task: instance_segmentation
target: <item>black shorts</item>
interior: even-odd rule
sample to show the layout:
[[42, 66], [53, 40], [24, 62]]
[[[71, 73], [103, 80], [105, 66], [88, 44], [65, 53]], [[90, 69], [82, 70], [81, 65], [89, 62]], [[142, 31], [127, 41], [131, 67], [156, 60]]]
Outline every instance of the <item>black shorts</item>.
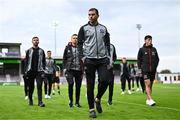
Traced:
[[59, 77], [54, 77], [52, 81], [52, 83], [60, 83], [60, 81]]
[[154, 81], [156, 72], [147, 72], [143, 73], [143, 79], [145, 80], [149, 79], [150, 81]]

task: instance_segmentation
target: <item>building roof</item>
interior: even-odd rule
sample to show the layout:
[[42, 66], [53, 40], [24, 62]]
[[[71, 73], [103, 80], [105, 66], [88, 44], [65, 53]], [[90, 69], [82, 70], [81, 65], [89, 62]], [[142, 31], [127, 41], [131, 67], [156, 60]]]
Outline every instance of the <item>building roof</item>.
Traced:
[[13, 46], [11, 45], [16, 46], [20, 46], [22, 44], [20, 43], [7, 43], [3, 42], [5, 43], [1, 42], [0, 41], [0, 46]]

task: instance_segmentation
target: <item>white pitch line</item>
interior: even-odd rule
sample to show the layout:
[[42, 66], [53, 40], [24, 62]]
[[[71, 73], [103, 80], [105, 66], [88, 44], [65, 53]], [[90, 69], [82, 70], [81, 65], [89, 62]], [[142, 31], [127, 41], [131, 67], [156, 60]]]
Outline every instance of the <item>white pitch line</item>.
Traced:
[[[116, 101], [116, 102], [125, 104], [136, 105], [146, 107], [148, 107], [148, 105], [139, 104], [135, 103], [123, 102], [115, 100], [112, 101]], [[171, 110], [178, 111], [180, 112], [180, 109], [173, 108], [167, 107], [153, 106], [152, 107], [163, 109], [167, 109]], [[103, 100], [104, 100], [104, 99], [103, 98]]]

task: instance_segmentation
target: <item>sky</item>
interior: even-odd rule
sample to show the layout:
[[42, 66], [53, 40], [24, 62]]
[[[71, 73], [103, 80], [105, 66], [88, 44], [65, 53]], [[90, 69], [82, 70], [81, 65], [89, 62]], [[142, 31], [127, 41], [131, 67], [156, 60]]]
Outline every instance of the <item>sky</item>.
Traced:
[[[51, 50], [53, 55], [62, 57], [65, 47], [70, 40], [71, 35], [78, 32], [80, 27], [88, 22], [88, 10], [93, 7], [98, 9], [100, 15], [98, 21], [102, 24], [106, 26], [110, 34], [111, 43], [115, 45], [118, 58], [125, 57], [136, 58], [139, 49], [138, 34], [139, 31], [140, 35], [140, 46], [144, 45], [144, 35], [151, 35], [153, 38], [153, 46], [157, 49], [159, 56], [160, 60], [158, 68], [158, 72], [164, 69], [169, 69], [173, 72], [180, 72], [180, 0], [0, 0], [0, 42], [5, 42], [22, 43], [21, 48], [21, 56], [25, 55], [25, 51], [32, 46], [31, 40], [33, 36], [37, 36], [40, 38], [40, 42], [39, 46], [46, 51]], [[136, 28], [136, 24], [141, 24], [142, 26], [140, 31]], [[55, 22], [59, 24], [56, 28], [56, 33], [53, 25]], [[55, 52], [55, 45], [56, 47], [56, 55]]]

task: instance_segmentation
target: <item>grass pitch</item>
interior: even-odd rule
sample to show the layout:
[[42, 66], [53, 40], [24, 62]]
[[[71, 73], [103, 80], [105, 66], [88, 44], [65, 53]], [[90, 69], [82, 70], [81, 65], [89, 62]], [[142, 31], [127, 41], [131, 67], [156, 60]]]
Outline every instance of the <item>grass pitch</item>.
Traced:
[[[147, 120], [151, 119], [158, 120], [180, 120], [180, 84], [171, 84], [167, 85], [159, 84], [154, 84], [153, 89], [153, 97], [157, 104], [156, 106], [150, 107], [145, 105], [146, 95], [139, 92], [135, 92], [130, 95], [126, 93], [125, 95], [121, 95], [120, 84], [116, 84], [114, 88], [113, 105], [108, 107], [107, 103], [108, 89], [102, 99], [103, 113], [99, 114], [97, 112], [97, 119], [110, 120], [117, 120], [138, 119]], [[13, 119], [24, 120], [24, 119], [28, 120], [32, 119], [37, 120], [41, 119], [43, 120], [47, 119], [52, 120], [56, 119], [83, 120], [90, 119], [88, 116], [88, 106], [86, 96], [86, 86], [82, 86], [81, 91], [81, 96], [80, 103], [82, 106], [82, 108], [75, 108], [77, 107], [69, 108], [68, 105], [68, 100], [67, 85], [62, 85], [60, 89], [61, 89], [61, 95], [57, 94], [53, 95], [51, 99], [45, 99], [43, 94], [43, 100], [46, 105], [45, 109], [37, 106], [37, 93], [35, 87], [34, 96], [34, 106], [29, 106], [27, 100], [24, 100], [24, 92], [22, 86], [0, 86], [0, 120]]]

